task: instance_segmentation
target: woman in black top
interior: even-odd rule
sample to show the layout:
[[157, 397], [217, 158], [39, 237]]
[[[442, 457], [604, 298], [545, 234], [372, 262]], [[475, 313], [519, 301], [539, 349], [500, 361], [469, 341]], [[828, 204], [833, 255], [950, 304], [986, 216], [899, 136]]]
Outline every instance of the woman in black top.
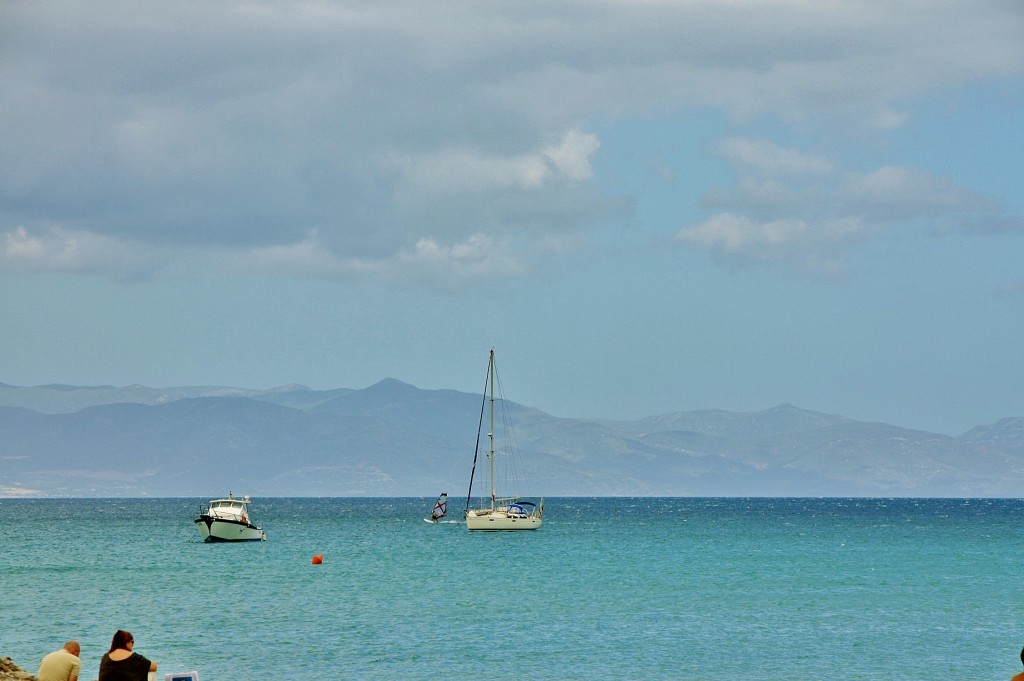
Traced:
[[157, 671], [157, 663], [151, 661], [139, 654], [132, 652], [134, 641], [132, 634], [126, 631], [118, 630], [113, 637], [110, 649], [102, 658], [100, 664], [98, 681], [147, 681], [148, 673]]

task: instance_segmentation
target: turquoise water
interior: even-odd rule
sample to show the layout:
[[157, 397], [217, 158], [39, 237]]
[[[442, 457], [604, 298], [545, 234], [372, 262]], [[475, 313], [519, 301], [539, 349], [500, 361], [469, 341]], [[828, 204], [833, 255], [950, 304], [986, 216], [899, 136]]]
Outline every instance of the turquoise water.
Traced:
[[[435, 499], [271, 498], [254, 500], [253, 516], [269, 535], [264, 543], [203, 544], [191, 523], [201, 499], [0, 500], [0, 652], [33, 671], [40, 657], [73, 636], [83, 643], [83, 680], [96, 679], [100, 657], [117, 627], [133, 632], [137, 651], [158, 662], [162, 673], [196, 669], [203, 681], [275, 679], [431, 679], [435, 678], [600, 679], [1007, 679], [1021, 669], [1019, 654], [1024, 638], [1024, 502], [1014, 500], [752, 499], [548, 498], [543, 528], [536, 532], [469, 534], [461, 523], [424, 524]], [[457, 518], [460, 501], [452, 497], [449, 508]], [[316, 553], [325, 554], [322, 566], [310, 564]]]

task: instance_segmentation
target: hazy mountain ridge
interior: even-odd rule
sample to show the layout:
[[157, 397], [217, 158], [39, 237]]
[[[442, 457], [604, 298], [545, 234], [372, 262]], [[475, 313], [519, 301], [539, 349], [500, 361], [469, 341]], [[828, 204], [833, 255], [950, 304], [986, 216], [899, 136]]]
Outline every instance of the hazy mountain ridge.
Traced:
[[[390, 378], [368, 388], [319, 391], [296, 385], [264, 390], [217, 387], [164, 388], [54, 385], [21, 388], [0, 383], [0, 496], [207, 496], [232, 491], [265, 496], [350, 496], [431, 495], [445, 489], [457, 497], [467, 487], [481, 396], [452, 390], [423, 390]], [[784, 405], [753, 413], [709, 410], [668, 414], [631, 421], [564, 419], [525, 406], [508, 403], [532, 493], [548, 495], [997, 496], [1019, 496], [1024, 478], [1024, 417], [1010, 417], [954, 437], [849, 419]]]
[[172, 402], [180, 399], [200, 397], [250, 397], [273, 401], [291, 396], [296, 399], [311, 394], [323, 395], [334, 391], [312, 391], [304, 386], [295, 385], [263, 390], [258, 390], [219, 386], [190, 386], [163, 388], [151, 388], [139, 385], [121, 387], [107, 386], [73, 386], [60, 384], [26, 387], [21, 387], [0, 383], [0, 406], [17, 406], [29, 408], [45, 414], [73, 413], [91, 406], [124, 403], [133, 403], [154, 405]]

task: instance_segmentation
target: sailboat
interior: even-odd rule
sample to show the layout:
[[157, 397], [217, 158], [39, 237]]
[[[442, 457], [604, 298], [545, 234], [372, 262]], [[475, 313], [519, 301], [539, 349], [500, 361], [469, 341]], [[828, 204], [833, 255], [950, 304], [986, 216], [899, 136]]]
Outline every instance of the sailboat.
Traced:
[[[495, 488], [495, 378], [496, 374], [494, 350], [491, 348], [489, 359], [477, 435], [477, 444], [475, 449], [466, 505], [465, 517], [468, 530], [494, 531], [511, 530], [533, 530], [542, 526], [543, 498], [539, 504], [517, 497], [498, 497]], [[479, 508], [471, 509], [472, 490], [479, 450], [483, 423], [484, 410], [489, 401], [490, 427], [488, 433], [489, 446], [487, 454], [490, 490], [489, 498]]]
[[442, 492], [438, 498], [432, 510], [430, 518], [424, 518], [424, 521], [430, 523], [436, 523], [447, 514], [447, 498], [448, 496], [446, 492]]

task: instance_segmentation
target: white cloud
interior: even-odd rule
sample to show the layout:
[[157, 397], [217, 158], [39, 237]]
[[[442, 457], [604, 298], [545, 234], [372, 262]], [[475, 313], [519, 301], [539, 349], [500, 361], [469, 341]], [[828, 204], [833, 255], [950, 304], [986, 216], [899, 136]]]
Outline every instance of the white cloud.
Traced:
[[910, 118], [910, 114], [903, 112], [898, 112], [888, 109], [875, 113], [869, 120], [870, 125], [879, 129], [890, 130], [899, 128], [904, 126]]
[[252, 249], [228, 255], [236, 269], [263, 272], [287, 272], [298, 278], [339, 278], [360, 277], [384, 282], [415, 283], [432, 283], [444, 288], [458, 287], [482, 277], [499, 278], [522, 275], [526, 268], [508, 242], [500, 242], [487, 235], [476, 233], [459, 242], [445, 245], [432, 238], [422, 238], [409, 249], [401, 249], [390, 255], [376, 258], [362, 257], [354, 258], [336, 254], [324, 246], [314, 234], [299, 243]]
[[401, 170], [403, 179], [422, 191], [433, 193], [454, 193], [461, 194], [505, 189], [526, 190], [538, 189], [547, 182], [559, 179], [581, 182], [591, 179], [590, 155], [601, 145], [597, 136], [574, 129], [566, 133], [559, 144], [527, 153], [504, 157], [466, 149], [443, 150], [418, 156], [393, 156], [392, 163]]
[[543, 155], [553, 163], [555, 169], [570, 180], [581, 182], [591, 179], [592, 173], [590, 162], [590, 156], [601, 146], [597, 135], [584, 133], [576, 128], [567, 132], [560, 144], [549, 148], [543, 151]]
[[719, 148], [720, 154], [731, 162], [743, 168], [761, 172], [770, 176], [801, 175], [823, 175], [832, 171], [832, 163], [826, 158], [819, 155], [803, 153], [793, 149], [782, 147], [769, 141], [731, 138], [724, 141]]
[[284, 272], [296, 277], [307, 278], [334, 278], [340, 275], [341, 267], [338, 257], [320, 243], [315, 233], [300, 241], [288, 244], [279, 244], [227, 252], [222, 256], [231, 264], [234, 269], [255, 272]]
[[949, 215], [958, 213], [1000, 210], [1003, 206], [996, 198], [962, 188], [947, 178], [936, 178], [915, 170], [887, 165], [870, 174], [850, 174], [839, 189], [840, 199], [853, 210], [859, 210], [878, 219], [893, 220], [921, 217]]
[[55, 272], [90, 273], [101, 273], [114, 279], [133, 278], [143, 275], [154, 266], [155, 261], [149, 250], [127, 241], [86, 231], [76, 231], [55, 227], [45, 230], [31, 232], [22, 225], [3, 234], [3, 239], [0, 243], [0, 265], [6, 268]]
[[[784, 123], [842, 115], [885, 130], [905, 124], [908, 97], [1021, 73], [1024, 56], [1019, 7], [999, 0], [915, 2], [696, 2], [510, 3], [498, 7], [470, 0], [438, 4], [395, 1], [189, 2], [140, 5], [122, 0], [39, 0], [4, 5], [4, 59], [0, 60], [0, 100], [6, 104], [0, 134], [0, 231], [25, 226], [23, 243], [6, 244], [5, 262], [21, 266], [114, 269], [167, 248], [262, 253], [280, 262], [317, 258], [302, 251], [304, 235], [317, 230], [320, 255], [344, 260], [429, 262], [431, 249], [409, 246], [434, 243], [443, 252], [479, 233], [497, 244], [521, 230], [559, 240], [621, 222], [624, 199], [593, 180], [598, 138], [588, 124], [707, 108], [737, 121], [767, 115]], [[820, 178], [836, 172], [823, 156], [736, 135], [719, 150], [744, 175], [737, 191], [719, 191], [722, 210], [748, 206], [756, 218], [782, 219], [801, 194], [785, 178]], [[89, 243], [106, 238], [108, 265]], [[848, 194], [876, 192], [851, 180]], [[57, 222], [66, 232], [46, 230]]]
[[693, 238], [715, 245], [719, 245], [729, 252], [735, 252], [779, 248], [784, 249], [809, 243], [833, 244], [847, 242], [860, 236], [864, 227], [858, 219], [831, 220], [820, 224], [812, 224], [802, 220], [780, 220], [767, 223], [760, 223], [727, 214], [723, 214], [695, 228], [692, 233]]
[[363, 259], [350, 261], [347, 266], [355, 270], [369, 273], [376, 278], [395, 281], [413, 281], [433, 280], [449, 282], [465, 282], [486, 277], [499, 278], [522, 274], [525, 270], [509, 249], [509, 243], [500, 243], [485, 234], [474, 234], [464, 241], [449, 245], [443, 245], [430, 238], [419, 239], [412, 250], [403, 250], [392, 259], [372, 261]]
[[677, 243], [708, 249], [732, 265], [773, 264], [819, 275], [835, 276], [844, 269], [849, 250], [866, 238], [918, 221], [931, 226], [933, 232], [963, 231], [986, 232], [1011, 232], [1020, 225], [1021, 217], [1001, 215], [1005, 207], [997, 198], [958, 186], [954, 181], [903, 167], [885, 166], [869, 173], [836, 173], [827, 159], [761, 141], [729, 139], [718, 149], [735, 163], [740, 174], [734, 187], [712, 189], [701, 199], [704, 206], [721, 212], [701, 223], [684, 227], [676, 235]]
[[762, 264], [781, 264], [795, 265], [803, 271], [818, 276], [838, 276], [845, 268], [844, 250], [847, 246], [864, 238], [865, 226], [859, 219], [851, 217], [811, 222], [799, 219], [790, 219], [762, 222], [724, 212], [702, 223], [684, 228], [677, 233], [675, 239], [681, 243], [709, 248], [727, 262], [737, 265]]
[[712, 208], [727, 208], [733, 210], [741, 209], [759, 215], [777, 215], [798, 210], [808, 201], [810, 195], [792, 190], [779, 180], [771, 179], [762, 180], [749, 177], [741, 177], [736, 186], [726, 189], [711, 189], [702, 200], [703, 205]]

